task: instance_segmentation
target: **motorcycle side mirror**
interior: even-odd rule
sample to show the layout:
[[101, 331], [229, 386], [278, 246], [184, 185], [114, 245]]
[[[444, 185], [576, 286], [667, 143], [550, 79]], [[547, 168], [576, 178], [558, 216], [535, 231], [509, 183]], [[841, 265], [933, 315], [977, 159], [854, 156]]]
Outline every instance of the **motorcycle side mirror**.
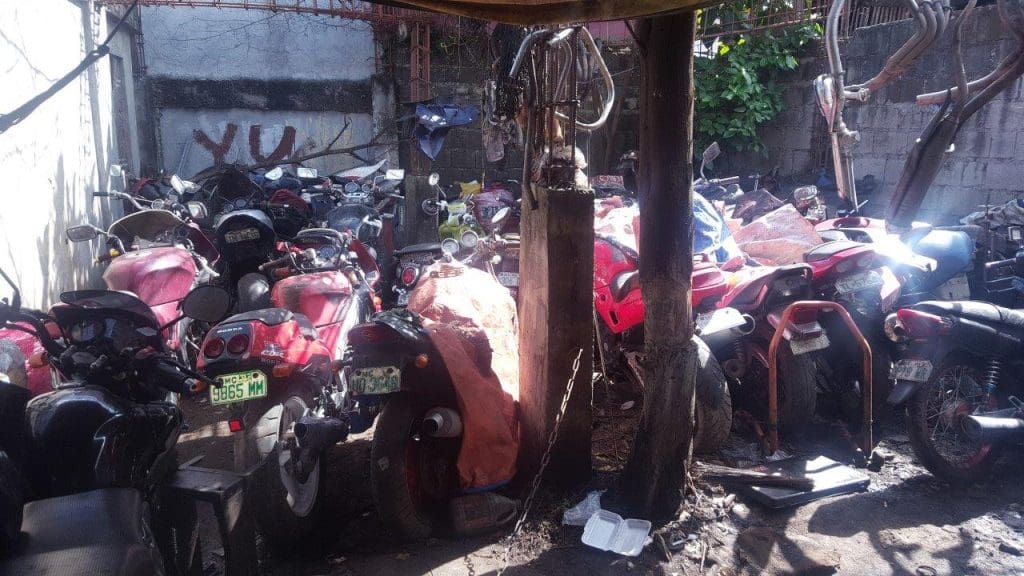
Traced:
[[702, 160], [700, 170], [701, 177], [704, 178], [704, 171], [706, 164], [713, 162], [721, 153], [720, 147], [717, 141], [715, 141], [702, 152]]
[[90, 241], [106, 233], [95, 226], [88, 224], [85, 225], [74, 226], [66, 229], [66, 237], [71, 242], [81, 242]]
[[198, 221], [206, 220], [209, 215], [208, 209], [204, 203], [196, 201], [191, 201], [186, 203], [186, 208], [191, 218]]
[[314, 179], [318, 177], [318, 170], [314, 168], [298, 167], [296, 170], [296, 176], [301, 179]]
[[433, 186], [437, 186], [440, 180], [439, 174], [435, 172], [430, 174], [428, 178], [428, 184], [433, 187]]
[[118, 192], [125, 192], [127, 187], [126, 178], [126, 174], [122, 166], [115, 164], [111, 164], [108, 169], [108, 186], [111, 191]]
[[440, 213], [441, 207], [441, 202], [429, 199], [422, 201], [421, 207], [422, 211], [429, 216], [436, 216]]
[[284, 174], [284, 170], [280, 167], [276, 167], [264, 173], [264, 178], [268, 181], [275, 181], [280, 179]]
[[228, 315], [232, 305], [232, 298], [230, 292], [221, 287], [212, 285], [201, 285], [190, 291], [181, 302], [181, 310], [183, 315], [192, 319], [210, 323], [218, 322]]
[[834, 80], [831, 75], [825, 74], [821, 74], [813, 81], [816, 100], [820, 110], [831, 128], [833, 123], [836, 109], [836, 96], [834, 84]]
[[184, 183], [177, 174], [171, 176], [170, 181], [170, 185], [179, 196], [185, 192], [185, 187]]
[[510, 208], [506, 206], [500, 209], [492, 216], [491, 221], [492, 224], [497, 225], [501, 223], [508, 218], [511, 212]]

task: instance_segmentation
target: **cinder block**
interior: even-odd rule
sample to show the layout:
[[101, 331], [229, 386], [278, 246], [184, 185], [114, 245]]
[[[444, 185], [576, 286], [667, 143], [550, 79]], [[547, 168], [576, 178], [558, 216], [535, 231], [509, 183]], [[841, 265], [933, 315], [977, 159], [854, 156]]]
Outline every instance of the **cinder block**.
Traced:
[[961, 173], [960, 184], [964, 187], [974, 187], [982, 185], [985, 181], [987, 162], [976, 160], [965, 160], [957, 162], [961, 168]]
[[965, 131], [960, 134], [955, 142], [958, 153], [973, 157], [988, 157], [990, 152], [992, 139], [989, 133], [984, 131]]
[[1024, 189], [1024, 163], [1008, 161], [992, 161], [987, 166], [984, 185], [993, 189], [999, 189], [1020, 190]]
[[[1014, 159], [1016, 151], [1017, 133], [998, 131], [993, 134], [991, 138], [990, 151], [990, 156], [994, 158], [1005, 159]], [[1019, 158], [1020, 160], [1024, 160], [1024, 158]]]

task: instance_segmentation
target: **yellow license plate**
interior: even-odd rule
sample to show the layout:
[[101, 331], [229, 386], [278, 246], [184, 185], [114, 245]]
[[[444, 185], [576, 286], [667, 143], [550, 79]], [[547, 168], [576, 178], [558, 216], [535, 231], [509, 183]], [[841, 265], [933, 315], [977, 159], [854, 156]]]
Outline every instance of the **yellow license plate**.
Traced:
[[354, 394], [385, 394], [399, 391], [401, 387], [401, 371], [398, 367], [390, 366], [362, 368], [354, 370], [352, 374], [351, 387]]
[[230, 404], [265, 397], [268, 393], [267, 376], [258, 370], [223, 375], [215, 378], [222, 383], [222, 387], [210, 387], [210, 394], [211, 404], [216, 405]]

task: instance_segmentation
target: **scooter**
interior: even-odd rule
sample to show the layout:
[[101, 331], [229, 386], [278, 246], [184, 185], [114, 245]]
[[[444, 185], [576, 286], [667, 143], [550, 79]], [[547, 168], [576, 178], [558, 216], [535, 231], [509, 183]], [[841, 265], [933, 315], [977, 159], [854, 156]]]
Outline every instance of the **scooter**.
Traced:
[[286, 546], [311, 535], [322, 507], [321, 458], [328, 449], [347, 437], [349, 427], [346, 400], [349, 385], [339, 369], [352, 327], [367, 320], [377, 309], [374, 292], [379, 274], [373, 257], [358, 240], [332, 229], [305, 229], [284, 246], [285, 255], [261, 265], [260, 270], [274, 278], [269, 307], [232, 316], [208, 330], [198, 362], [198, 369], [209, 377], [218, 379], [224, 386], [210, 391], [210, 405], [229, 407], [229, 428], [235, 435], [235, 468], [244, 471], [267, 462], [257, 481], [258, 505], [254, 511], [259, 531], [275, 546]]
[[[42, 343], [55, 370], [66, 377], [55, 390], [28, 401], [25, 389], [0, 380], [4, 419], [0, 423], [1, 499], [5, 512], [0, 571], [6, 574], [52, 573], [69, 574], [195, 574], [203, 571], [195, 504], [200, 500], [225, 499], [225, 490], [241, 495], [244, 476], [218, 474], [178, 465], [175, 445], [182, 428], [182, 413], [177, 406], [164, 400], [168, 394], [198, 394], [215, 383], [183, 365], [166, 348], [160, 335], [168, 325], [158, 320], [151, 307], [131, 294], [106, 290], [66, 291], [47, 315], [22, 309], [18, 289], [2, 270], [0, 275], [14, 290], [12, 299], [0, 301], [0, 326], [29, 331]], [[213, 286], [200, 286], [182, 300], [182, 310], [198, 320], [215, 321], [228, 311], [228, 296]], [[246, 520], [243, 508], [234, 510], [229, 524], [224, 505], [215, 508], [221, 526], [234, 526], [234, 539], [224, 544], [230, 569], [255, 570], [252, 562], [242, 565], [236, 555], [253, 535], [239, 532]], [[55, 338], [44, 324], [44, 317], [59, 330]], [[23, 506], [17, 500], [19, 490], [30, 501]], [[250, 549], [247, 558], [255, 559], [255, 549]]]
[[[1022, 394], [1021, 380], [1024, 313], [985, 302], [965, 301], [924, 301], [899, 310], [885, 319], [886, 333], [902, 352], [891, 373], [896, 383], [888, 399], [891, 405], [906, 409], [908, 434], [916, 456], [931, 473], [949, 482], [964, 484], [982, 480], [990, 474], [1005, 445], [1024, 434], [1024, 403], [1017, 397]], [[992, 263], [986, 267], [986, 282], [995, 290], [1005, 289], [1015, 291], [1024, 276], [1024, 253], [1019, 253], [1016, 258]]]

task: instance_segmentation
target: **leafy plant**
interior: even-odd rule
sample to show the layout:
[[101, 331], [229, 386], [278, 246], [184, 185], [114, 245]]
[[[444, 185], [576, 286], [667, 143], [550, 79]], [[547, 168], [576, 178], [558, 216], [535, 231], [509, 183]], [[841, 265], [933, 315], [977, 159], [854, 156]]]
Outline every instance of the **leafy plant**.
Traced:
[[[694, 131], [698, 150], [716, 140], [737, 150], [764, 152], [764, 145], [757, 132], [758, 128], [771, 120], [784, 109], [783, 89], [777, 82], [778, 75], [798, 67], [797, 54], [811, 41], [821, 36], [823, 27], [817, 23], [805, 23], [777, 29], [719, 37], [713, 46], [712, 57], [699, 57], [695, 59], [696, 110]], [[720, 26], [722, 22], [752, 22], [758, 18], [751, 16], [750, 0], [742, 0], [700, 13], [700, 17]], [[771, 0], [754, 7], [760, 16], [779, 10], [784, 0]], [[782, 9], [792, 7], [788, 2]]]

